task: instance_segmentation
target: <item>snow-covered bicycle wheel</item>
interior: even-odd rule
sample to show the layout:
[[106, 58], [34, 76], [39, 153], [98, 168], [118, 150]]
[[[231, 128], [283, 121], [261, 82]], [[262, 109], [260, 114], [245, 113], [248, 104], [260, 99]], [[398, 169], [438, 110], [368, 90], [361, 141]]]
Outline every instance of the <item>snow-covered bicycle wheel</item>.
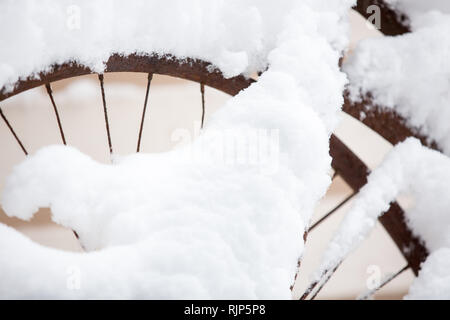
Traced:
[[[247, 74], [229, 75], [230, 68], [223, 72], [218, 66], [192, 55], [187, 59], [185, 54], [179, 59], [176, 54], [147, 53], [126, 54], [118, 53], [109, 56], [102, 71], [75, 61], [64, 61], [64, 63], [53, 63], [29, 74], [21, 75], [21, 79], [0, 89], [0, 114], [12, 135], [26, 156], [28, 155], [27, 148], [14, 129], [14, 125], [1, 110], [1, 101], [36, 87], [45, 86], [53, 108], [62, 143], [66, 145], [66, 136], [58, 114], [58, 105], [52, 94], [52, 82], [88, 74], [98, 74], [99, 82], [99, 93], [102, 97], [105, 123], [104, 123], [109, 149], [113, 154], [114, 142], [111, 138], [108, 116], [108, 98], [105, 94], [103, 73], [112, 72], [136, 72], [148, 74], [148, 82], [136, 150], [139, 151], [143, 129], [149, 90], [153, 74], [161, 74], [193, 81], [199, 83], [199, 93], [202, 97], [202, 115], [201, 122], [203, 127], [205, 105], [204, 96], [204, 87], [208, 86], [233, 96], [239, 94], [261, 79], [281, 92], [280, 96], [284, 95], [291, 88], [279, 88], [273, 79], [266, 80], [264, 71], [253, 79]], [[394, 145], [410, 136], [418, 137], [423, 142], [430, 145], [430, 140], [415, 131], [408, 126], [405, 119], [393, 111], [387, 111], [382, 108], [374, 108], [367, 112], [368, 98], [362, 102], [353, 102], [346, 93], [343, 110], [363, 123]], [[421, 241], [413, 234], [404, 220], [403, 210], [394, 202], [387, 213], [380, 217], [381, 222], [405, 258], [407, 266], [400, 271], [410, 268], [417, 275], [421, 265], [428, 253]], [[330, 145], [330, 153], [335, 174], [333, 178], [340, 175], [356, 194], [367, 183], [368, 167], [346, 145], [335, 136], [331, 134]], [[357, 10], [367, 16], [367, 5], [376, 4], [381, 6], [383, 15], [386, 19], [381, 30], [388, 35], [400, 34], [408, 31], [408, 27], [402, 22], [402, 18], [381, 1], [358, 1]], [[314, 228], [329, 217], [349, 199], [346, 199], [328, 212], [315, 224], [297, 232], [301, 233], [305, 232], [304, 238], [306, 242], [308, 233], [313, 232]], [[274, 49], [272, 63], [277, 73], [284, 71], [290, 66], [281, 64], [278, 55], [284, 55], [284, 51]], [[313, 285], [302, 298], [315, 297], [324, 283], [318, 289]], [[287, 41], [279, 46], [283, 49], [292, 43], [287, 32]], [[330, 120], [322, 131], [325, 132], [333, 127]], [[261, 70], [268, 66], [268, 75], [272, 71], [270, 64], [257, 67]], [[305, 49], [293, 46], [293, 58], [296, 51]], [[336, 61], [336, 70], [339, 57], [331, 55]], [[291, 85], [290, 79], [283, 84]], [[330, 110], [319, 110], [324, 114]], [[329, 117], [324, 116], [325, 123]], [[239, 64], [240, 58], [235, 57]], [[74, 232], [80, 232], [75, 227]], [[334, 70], [330, 73], [335, 76]]]

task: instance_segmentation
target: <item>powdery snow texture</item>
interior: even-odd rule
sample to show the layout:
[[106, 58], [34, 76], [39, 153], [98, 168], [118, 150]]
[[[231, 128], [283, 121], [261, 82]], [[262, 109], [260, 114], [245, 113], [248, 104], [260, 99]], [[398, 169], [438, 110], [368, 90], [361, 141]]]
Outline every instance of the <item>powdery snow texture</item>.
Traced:
[[[268, 69], [255, 84], [229, 101], [211, 120], [193, 145], [162, 154], [137, 154], [126, 157], [113, 165], [101, 165], [71, 147], [52, 146], [43, 149], [17, 166], [7, 181], [2, 199], [2, 206], [8, 215], [29, 219], [39, 207], [50, 206], [55, 221], [76, 231], [88, 253], [72, 253], [46, 248], [32, 242], [8, 227], [0, 225], [0, 297], [16, 298], [289, 298], [297, 263], [303, 249], [302, 237], [317, 201], [323, 196], [330, 183], [329, 170], [328, 138], [337, 123], [346, 77], [338, 68], [338, 60], [346, 44], [346, 13], [353, 1], [335, 2], [311, 0], [266, 2], [254, 1], [166, 1], [108, 1], [80, 1], [82, 28], [67, 32], [65, 11], [70, 1], [17, 2], [8, 0], [0, 5], [0, 25], [0, 37], [4, 42], [20, 45], [8, 46], [0, 53], [0, 84], [5, 85], [53, 63], [75, 60], [101, 72], [106, 58], [113, 52], [170, 53], [180, 58], [188, 56], [210, 61], [228, 76], [255, 71], [269, 64]], [[278, 131], [276, 171], [265, 173], [249, 162], [228, 164], [217, 154], [218, 136], [215, 132], [233, 132], [237, 141], [243, 141], [245, 151], [257, 147], [247, 134], [259, 129]], [[81, 276], [80, 290], [70, 290], [67, 282], [75, 269]], [[213, 158], [200, 164], [185, 155], [199, 152]], [[270, 144], [268, 136], [258, 139], [259, 145]]]
[[362, 242], [375, 225], [377, 218], [389, 208], [389, 204], [400, 195], [407, 195], [412, 198], [414, 202], [411, 207], [406, 210], [406, 217], [407, 223], [411, 230], [423, 240], [431, 255], [422, 266], [420, 273], [411, 288], [407, 298], [416, 299], [426, 298], [435, 299], [445, 299], [449, 297], [450, 289], [450, 270], [447, 266], [450, 247], [450, 216], [447, 211], [450, 204], [449, 187], [450, 175], [450, 159], [445, 155], [433, 150], [423, 147], [417, 139], [409, 138], [404, 142], [397, 145], [388, 155], [380, 167], [374, 170], [368, 178], [368, 182], [360, 191], [324, 255], [321, 267], [317, 275], [324, 271], [332, 268]]
[[443, 0], [429, 1], [411, 0], [389, 0], [391, 4], [401, 12], [407, 13], [413, 32], [401, 36], [373, 38], [361, 41], [342, 69], [348, 74], [350, 82], [349, 90], [354, 101], [368, 93], [372, 94], [375, 104], [390, 109], [394, 109], [407, 120], [409, 125], [436, 142], [446, 154], [450, 154], [450, 127], [447, 120], [450, 116], [450, 92], [449, 88], [450, 64], [448, 57], [450, 53], [450, 2]]

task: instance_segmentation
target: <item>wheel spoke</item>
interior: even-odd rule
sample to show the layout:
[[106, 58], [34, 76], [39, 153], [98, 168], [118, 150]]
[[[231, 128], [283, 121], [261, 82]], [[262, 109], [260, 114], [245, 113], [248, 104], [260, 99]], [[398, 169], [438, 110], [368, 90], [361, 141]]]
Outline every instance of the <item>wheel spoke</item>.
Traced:
[[202, 130], [204, 125], [205, 111], [205, 88], [203, 83], [201, 83], [200, 86], [201, 95], [202, 103], [202, 110], [201, 125]]
[[308, 232], [312, 231], [312, 230], [318, 226], [343, 206], [350, 200], [354, 197], [356, 193], [352, 193], [352, 194], [348, 196], [335, 207], [327, 213], [316, 222], [310, 227]]
[[111, 139], [109, 124], [107, 109], [106, 101], [105, 97], [104, 86], [104, 78], [103, 74], [99, 74], [98, 76], [100, 83], [102, 99], [103, 104], [104, 114], [106, 129], [107, 133], [108, 143], [110, 154], [114, 153], [113, 152], [112, 144]]
[[3, 112], [0, 106], [0, 115], [3, 120], [7, 126], [17, 142], [24, 153], [26, 155], [28, 155], [28, 153], [23, 144], [17, 135], [6, 117]]
[[394, 274], [390, 275], [383, 280], [376, 288], [370, 290], [359, 297], [358, 296], [358, 300], [366, 300], [372, 297], [376, 292], [389, 283], [396, 278], [410, 267], [407, 265], [405, 266]]
[[63, 144], [66, 145], [66, 141], [60, 118], [58, 110], [56, 104], [54, 100], [50, 83], [46, 83], [46, 85], [45, 86], [50, 99], [54, 110], [58, 126]]
[[147, 106], [148, 99], [150, 86], [152, 80], [153, 74], [149, 72], [148, 77], [146, 92], [144, 104], [141, 121], [138, 139], [137, 146], [137, 152], [141, 151], [140, 150], [140, 147], [142, 135], [144, 124], [145, 117]]
[[319, 280], [315, 281], [312, 283], [310, 285], [301, 297], [300, 299], [302, 300], [306, 300], [306, 298], [312, 294], [312, 296], [309, 300], [314, 300], [318, 294], [323, 288], [331, 278], [332, 276], [337, 270], [343, 261], [341, 259], [336, 265], [333, 269], [328, 270], [324, 271]]

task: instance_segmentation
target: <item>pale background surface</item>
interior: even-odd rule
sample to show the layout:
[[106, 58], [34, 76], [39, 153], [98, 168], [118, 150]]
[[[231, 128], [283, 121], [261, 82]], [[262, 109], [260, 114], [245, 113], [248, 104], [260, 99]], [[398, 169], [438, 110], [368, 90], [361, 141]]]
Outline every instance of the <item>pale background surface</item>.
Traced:
[[[141, 151], [146, 152], [160, 152], [168, 150], [178, 143], [171, 137], [175, 129], [186, 128], [193, 134], [201, 116], [201, 98], [198, 84], [182, 80], [161, 76], [155, 76], [151, 88]], [[84, 76], [76, 79], [61, 81], [53, 84], [54, 96], [59, 109], [68, 144], [76, 147], [100, 161], [109, 162], [101, 98], [96, 76]], [[406, 263], [382, 227], [378, 225], [361, 247], [348, 258], [317, 298], [352, 299], [367, 289], [366, 283], [375, 268], [384, 276], [400, 270]], [[105, 86], [114, 152], [123, 155], [135, 152], [138, 131], [145, 92], [146, 74], [105, 74]], [[37, 88], [2, 102], [2, 108], [31, 154], [44, 145], [60, 143], [60, 137], [51, 105], [44, 88]], [[43, 209], [29, 222], [8, 218], [0, 209], [0, 221], [14, 227], [35, 241], [47, 246], [74, 251], [82, 251], [72, 232], [51, 222], [49, 210]], [[349, 117], [345, 116], [336, 134], [351, 146], [354, 151], [371, 167], [376, 167], [391, 146], [366, 128]], [[301, 273], [293, 291], [295, 297], [300, 296], [308, 282], [308, 275], [319, 264], [320, 255], [349, 205], [349, 203], [309, 235], [306, 252], [302, 264]], [[14, 165], [25, 158], [3, 122], [0, 122], [0, 192], [6, 176]], [[316, 220], [338, 202], [350, 194], [350, 189], [339, 177], [330, 189], [327, 196], [316, 210]], [[401, 298], [406, 292], [413, 277], [411, 272], [407, 271], [380, 291], [376, 298]], [[380, 35], [368, 26], [356, 13], [351, 13], [352, 27], [352, 48], [360, 39]], [[228, 99], [227, 95], [210, 88], [206, 88], [206, 119]]]

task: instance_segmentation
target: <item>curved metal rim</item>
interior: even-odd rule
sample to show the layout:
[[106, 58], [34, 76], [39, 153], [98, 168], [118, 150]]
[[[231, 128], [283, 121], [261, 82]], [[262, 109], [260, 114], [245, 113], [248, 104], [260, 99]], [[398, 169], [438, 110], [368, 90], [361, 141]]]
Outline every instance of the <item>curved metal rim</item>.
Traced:
[[[360, 97], [360, 101], [351, 101], [349, 91], [344, 91], [344, 98], [343, 111], [364, 124], [381, 136], [394, 146], [409, 137], [414, 137], [420, 140], [422, 144], [436, 150], [441, 151], [437, 143], [421, 133], [419, 128], [408, 125], [408, 120], [392, 109], [387, 108], [375, 104], [370, 93]], [[421, 264], [428, 255], [428, 251], [422, 241], [411, 232], [406, 224], [403, 211], [395, 201], [388, 210], [379, 220], [389, 233], [408, 262], [413, 272], [417, 275]], [[355, 155], [341, 142], [332, 138], [330, 144], [335, 146], [330, 151], [333, 157], [334, 166], [338, 166], [344, 180], [357, 192], [367, 181], [367, 173], [368, 169], [362, 161]], [[367, 9], [373, 4], [380, 8], [381, 20], [380, 31], [387, 36], [398, 36], [411, 31], [408, 23], [409, 19], [404, 13], [396, 11], [383, 0], [358, 0], [354, 9], [367, 19], [373, 12]], [[342, 166], [342, 162], [348, 162], [349, 166]], [[337, 161], [341, 157], [346, 160]], [[409, 251], [405, 248], [415, 248]]]
[[393, 145], [403, 141], [409, 137], [414, 137], [420, 140], [422, 144], [436, 150], [441, 151], [437, 143], [426, 136], [420, 133], [420, 129], [408, 125], [408, 121], [402, 116], [392, 109], [385, 108], [374, 104], [370, 93], [363, 97], [362, 96], [360, 101], [352, 101], [349, 97], [349, 92], [344, 92], [344, 104], [342, 110], [367, 126], [380, 135], [390, 143]]
[[[394, 110], [386, 108], [375, 104], [370, 93], [360, 97], [360, 101], [351, 101], [349, 92], [344, 92], [345, 101], [343, 107], [343, 111], [355, 118], [379, 134], [389, 142], [394, 145], [404, 140], [409, 137], [413, 136], [420, 140], [425, 145], [434, 149], [439, 150], [438, 144], [424, 135], [420, 134], [420, 129], [408, 125], [408, 121]], [[404, 13], [397, 11], [383, 0], [358, 0], [354, 9], [366, 18], [370, 17], [373, 13], [369, 8], [374, 5], [380, 8], [381, 21], [380, 30], [385, 36], [397, 36], [407, 33], [411, 31], [408, 23], [409, 19]]]
[[[411, 232], [404, 218], [404, 211], [396, 202], [392, 202], [389, 210], [379, 217], [379, 220], [397, 246], [400, 251], [407, 261], [415, 275], [419, 272], [421, 263], [424, 261], [428, 254], [428, 252], [422, 241]], [[357, 193], [367, 182], [367, 178], [370, 171], [363, 161], [356, 156], [346, 145], [335, 136], [332, 136], [330, 140], [330, 154], [332, 157], [332, 166], [352, 189]]]
[[[191, 59], [179, 60], [169, 56], [160, 57], [156, 56], [142, 56], [132, 55], [128, 56], [114, 55], [107, 62], [106, 72], [139, 72], [163, 74], [202, 83], [234, 96], [238, 93], [252, 84], [255, 80], [241, 76], [225, 79], [219, 70], [210, 72], [211, 64], [203, 61]], [[411, 232], [405, 223], [402, 209], [395, 202], [389, 211], [381, 217], [380, 221], [405, 257], [413, 271], [417, 274], [421, 263], [428, 253], [419, 240]], [[357, 192], [367, 181], [368, 170], [364, 163], [343, 143], [337, 137], [332, 136], [330, 142], [330, 153], [333, 158], [333, 166], [347, 183]], [[39, 79], [31, 76], [25, 80], [19, 81], [14, 90], [8, 93], [0, 92], [0, 101], [25, 91], [51, 82], [93, 73], [90, 69], [74, 63], [66, 63], [59, 66], [54, 66], [51, 71], [46, 73], [42, 72]], [[385, 126], [399, 125], [399, 118], [387, 116], [392, 122], [383, 121], [377, 126], [375, 120], [383, 116], [381, 112], [365, 119], [373, 119], [369, 122], [362, 121], [386, 138]], [[348, 110], [352, 104], [347, 104], [343, 110], [354, 116], [360, 112]], [[415, 248], [415, 250], [405, 251], [404, 248]], [[408, 131], [409, 136], [414, 134]]]
[[[145, 55], [132, 54], [127, 56], [113, 53], [106, 63], [106, 68], [104, 73], [117, 72], [125, 72], [152, 73], [171, 76], [185, 79], [204, 84], [217, 89], [234, 96], [243, 89], [252, 84], [255, 80], [240, 75], [232, 78], [225, 78], [221, 72], [210, 63], [201, 60], [188, 58], [182, 59], [178, 59], [171, 55], [159, 56], [155, 54]], [[74, 77], [96, 73], [91, 70], [87, 67], [70, 61], [60, 65], [54, 65], [49, 68], [49, 72], [41, 72], [29, 76], [24, 80], [19, 80], [15, 85], [13, 91], [8, 91], [4, 88], [0, 88], [0, 102], [8, 98], [33, 88], [53, 82]]]
[[[436, 142], [420, 133], [420, 128], [416, 128], [408, 125], [408, 120], [399, 114], [394, 110], [377, 105], [373, 102], [373, 98], [370, 93], [360, 97], [360, 101], [351, 101], [350, 94], [346, 91], [344, 94], [345, 101], [343, 107], [343, 111], [355, 118], [379, 134], [389, 142], [394, 145], [412, 136], [420, 140], [422, 144], [436, 150], [441, 151]], [[380, 25], [380, 31], [387, 36], [396, 36], [411, 32], [409, 25], [409, 19], [404, 13], [397, 11], [383, 0], [358, 0], [354, 10], [358, 11], [364, 18], [368, 18], [374, 13], [369, 8], [374, 5], [380, 8], [380, 14], [381, 18]]]

